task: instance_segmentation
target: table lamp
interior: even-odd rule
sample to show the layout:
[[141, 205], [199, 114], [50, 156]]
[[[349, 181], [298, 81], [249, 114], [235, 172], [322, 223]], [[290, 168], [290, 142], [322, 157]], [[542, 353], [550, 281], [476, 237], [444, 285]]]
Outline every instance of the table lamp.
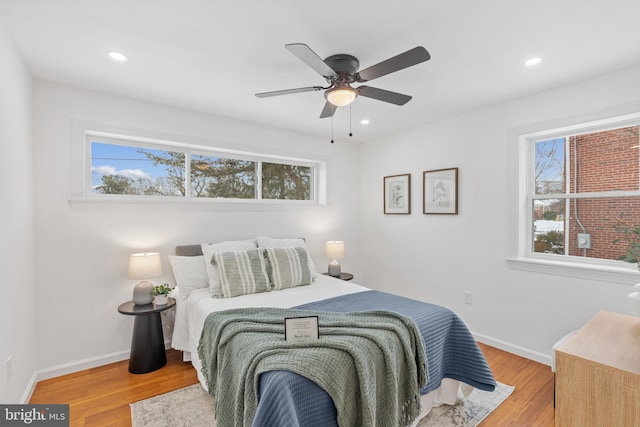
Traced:
[[147, 279], [158, 277], [162, 275], [161, 259], [159, 253], [138, 253], [130, 255], [129, 261], [128, 276], [131, 279], [139, 279], [141, 280], [135, 287], [133, 291], [133, 301], [135, 305], [143, 305], [150, 304], [153, 300], [152, 290], [153, 286]]
[[332, 259], [328, 267], [328, 276], [339, 277], [341, 272], [341, 267], [337, 259], [342, 259], [345, 255], [345, 247], [343, 241], [327, 241], [325, 247], [325, 253], [326, 257]]

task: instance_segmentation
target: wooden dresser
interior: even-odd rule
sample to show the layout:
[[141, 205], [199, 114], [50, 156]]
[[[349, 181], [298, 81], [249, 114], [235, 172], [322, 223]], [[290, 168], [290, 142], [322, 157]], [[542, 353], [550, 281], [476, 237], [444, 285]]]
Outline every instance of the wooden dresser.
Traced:
[[586, 426], [629, 427], [640, 426], [640, 318], [620, 314], [601, 311], [556, 349], [556, 404], [555, 427]]

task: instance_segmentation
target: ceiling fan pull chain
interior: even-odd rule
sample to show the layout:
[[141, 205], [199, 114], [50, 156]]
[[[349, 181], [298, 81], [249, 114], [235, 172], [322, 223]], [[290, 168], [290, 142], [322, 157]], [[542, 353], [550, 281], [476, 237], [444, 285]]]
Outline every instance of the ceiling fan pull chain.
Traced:
[[334, 116], [332, 113], [331, 120], [331, 142], [333, 145], [334, 141]]
[[349, 137], [352, 137], [352, 104], [349, 104], [350, 118], [350, 119], [349, 123], [350, 127]]

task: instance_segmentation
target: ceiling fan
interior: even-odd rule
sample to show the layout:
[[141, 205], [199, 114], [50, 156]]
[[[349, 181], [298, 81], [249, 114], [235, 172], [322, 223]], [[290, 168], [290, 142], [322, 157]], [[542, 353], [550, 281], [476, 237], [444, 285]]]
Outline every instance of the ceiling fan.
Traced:
[[259, 93], [254, 94], [259, 98], [314, 91], [324, 90], [326, 101], [325, 105], [321, 113], [320, 118], [332, 117], [337, 107], [349, 105], [358, 95], [398, 105], [405, 105], [412, 97], [410, 96], [365, 85], [354, 88], [350, 84], [367, 82], [377, 78], [426, 61], [430, 59], [430, 55], [424, 47], [419, 46], [367, 68], [359, 71], [359, 60], [354, 56], [346, 54], [338, 54], [327, 57], [323, 61], [308, 45], [301, 43], [285, 44], [286, 48], [323, 77], [329, 85], [325, 87], [321, 86], [314, 86]]

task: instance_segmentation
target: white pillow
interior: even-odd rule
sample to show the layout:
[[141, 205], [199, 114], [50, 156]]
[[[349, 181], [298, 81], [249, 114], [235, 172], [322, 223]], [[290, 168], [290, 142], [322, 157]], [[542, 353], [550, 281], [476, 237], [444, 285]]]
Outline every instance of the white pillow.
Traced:
[[219, 280], [218, 269], [212, 262], [213, 256], [215, 252], [223, 252], [249, 250], [257, 248], [257, 243], [256, 239], [247, 239], [249, 240], [231, 241], [227, 241], [211, 244], [203, 243], [201, 246], [205, 262], [209, 285], [210, 292], [214, 298], [222, 298], [223, 295]]
[[210, 286], [205, 263], [203, 256], [168, 256], [172, 268], [176, 283], [180, 290], [180, 297], [186, 299], [191, 292], [197, 289], [206, 288]]
[[313, 282], [318, 275], [315, 266], [307, 249], [305, 240], [300, 238], [281, 238], [277, 239], [273, 238], [260, 236], [261, 237], [257, 237], [257, 243], [259, 248], [290, 248], [299, 247], [304, 248], [307, 254], [308, 264], [309, 269], [311, 273], [312, 280]]

